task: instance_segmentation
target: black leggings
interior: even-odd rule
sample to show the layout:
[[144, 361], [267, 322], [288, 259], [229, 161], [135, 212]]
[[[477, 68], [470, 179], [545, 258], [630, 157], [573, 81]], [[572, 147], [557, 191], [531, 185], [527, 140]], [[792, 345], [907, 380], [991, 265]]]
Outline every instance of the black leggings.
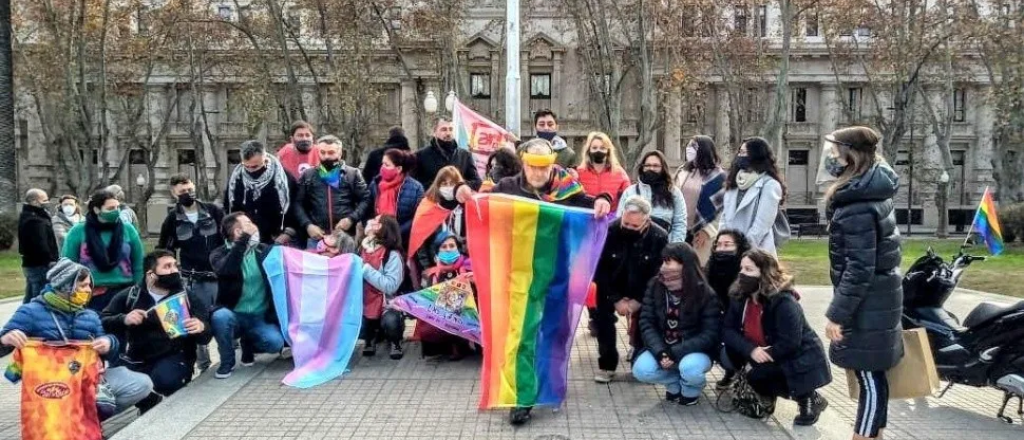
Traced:
[[377, 342], [386, 341], [393, 343], [399, 343], [403, 340], [405, 326], [403, 313], [395, 310], [385, 310], [380, 319], [369, 319], [364, 317], [360, 338], [366, 341], [366, 345], [370, 345]]
[[854, 426], [856, 434], [868, 438], [874, 438], [878, 436], [879, 430], [885, 428], [887, 423], [887, 408], [889, 396], [889, 387], [885, 371], [855, 371], [860, 390], [856, 421]]

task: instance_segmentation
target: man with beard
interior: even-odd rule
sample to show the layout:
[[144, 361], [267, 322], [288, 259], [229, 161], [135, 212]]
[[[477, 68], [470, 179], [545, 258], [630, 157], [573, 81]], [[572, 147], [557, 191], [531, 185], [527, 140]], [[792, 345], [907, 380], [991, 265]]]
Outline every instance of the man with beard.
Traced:
[[[225, 242], [219, 230], [224, 214], [219, 206], [197, 200], [195, 186], [190, 177], [183, 175], [171, 176], [169, 183], [172, 196], [178, 201], [170, 210], [162, 225], [157, 248], [167, 250], [179, 256], [185, 284], [189, 289], [189, 293], [199, 296], [207, 306], [214, 304], [216, 299], [218, 283], [209, 259], [211, 252]], [[206, 344], [200, 344], [197, 353], [198, 368], [204, 371], [212, 365]]]
[[629, 330], [630, 346], [638, 346], [635, 340], [637, 333], [635, 323], [638, 317], [644, 293], [650, 280], [659, 273], [662, 262], [661, 254], [668, 241], [668, 232], [650, 220], [651, 204], [637, 195], [624, 201], [624, 215], [611, 224], [597, 269], [595, 279], [598, 295], [598, 304], [594, 319], [597, 328], [598, 358], [599, 371], [593, 379], [598, 383], [610, 383], [613, 379], [620, 359], [616, 344], [616, 313], [630, 321]]
[[460, 198], [468, 197], [470, 188], [474, 191], [479, 190], [482, 182], [477, 170], [471, 153], [467, 150], [459, 148], [454, 136], [452, 123], [444, 118], [439, 118], [436, 123], [430, 144], [422, 148], [416, 152], [416, 168], [412, 175], [425, 188], [429, 188], [433, 185], [438, 172], [446, 166], [454, 166], [459, 172], [469, 187], [464, 189]]
[[304, 121], [297, 121], [291, 125], [290, 136], [290, 142], [279, 149], [277, 153], [278, 158], [285, 170], [292, 178], [297, 180], [305, 170], [318, 166], [320, 162], [319, 152], [313, 147], [314, 133], [312, 125]]
[[355, 235], [355, 225], [363, 219], [369, 203], [369, 189], [358, 169], [346, 165], [342, 159], [343, 153], [341, 140], [331, 134], [318, 139], [317, 146], [320, 157], [320, 163], [318, 167], [305, 170], [299, 180], [294, 214], [298, 225], [308, 234], [310, 244], [306, 247], [315, 249], [316, 244], [325, 236], [336, 230], [342, 230], [351, 236]]
[[266, 154], [263, 144], [258, 141], [252, 140], [241, 143], [241, 153], [242, 162], [232, 172], [225, 189], [224, 204], [226, 212], [244, 212], [258, 228], [259, 241], [269, 244], [275, 241], [280, 244], [288, 243], [296, 233], [293, 229], [285, 227], [286, 219], [290, 221], [289, 210], [294, 199], [295, 180], [286, 172], [278, 159], [271, 155]]
[[[740, 271], [740, 263], [743, 255], [750, 249], [750, 245], [744, 234], [736, 230], [727, 229], [719, 232], [714, 244], [714, 250], [709, 260], [706, 272], [709, 284], [715, 292], [723, 310], [728, 310], [730, 303], [729, 291]], [[736, 371], [727, 370], [724, 376], [717, 384], [718, 389], [724, 389], [731, 386]]]

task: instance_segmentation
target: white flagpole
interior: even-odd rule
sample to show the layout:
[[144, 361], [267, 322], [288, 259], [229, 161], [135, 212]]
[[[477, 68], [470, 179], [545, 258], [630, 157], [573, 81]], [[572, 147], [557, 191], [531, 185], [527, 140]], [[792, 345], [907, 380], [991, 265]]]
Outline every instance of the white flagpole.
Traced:
[[516, 137], [520, 137], [521, 115], [521, 103], [520, 50], [519, 0], [507, 0], [507, 36], [506, 40], [507, 64], [505, 91], [505, 126]]
[[972, 221], [964, 241], [962, 245], [961, 249], [966, 248], [967, 245], [972, 233], [973, 233], [974, 227], [978, 214], [980, 211], [985, 199], [988, 195], [990, 187], [986, 186], [983, 197], [976, 210], [974, 217], [972, 217]]

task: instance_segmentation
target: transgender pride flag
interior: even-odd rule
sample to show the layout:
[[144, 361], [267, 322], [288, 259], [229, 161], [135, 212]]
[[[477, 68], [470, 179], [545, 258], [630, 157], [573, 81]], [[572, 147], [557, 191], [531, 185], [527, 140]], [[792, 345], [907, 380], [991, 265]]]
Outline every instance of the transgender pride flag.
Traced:
[[284, 384], [299, 388], [310, 388], [340, 377], [346, 370], [358, 338], [362, 319], [362, 260], [356, 256], [348, 254], [330, 258], [282, 246], [275, 246], [263, 262], [271, 287], [274, 302], [284, 338], [291, 345], [295, 367], [283, 380]]

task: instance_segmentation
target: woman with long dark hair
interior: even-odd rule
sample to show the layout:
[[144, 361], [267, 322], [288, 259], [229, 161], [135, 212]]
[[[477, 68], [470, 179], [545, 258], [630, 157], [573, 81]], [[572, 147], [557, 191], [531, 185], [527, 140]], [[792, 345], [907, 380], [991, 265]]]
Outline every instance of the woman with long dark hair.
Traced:
[[688, 406], [696, 404], [706, 383], [706, 374], [712, 366], [712, 357], [719, 351], [719, 333], [721, 322], [720, 307], [699, 266], [696, 254], [690, 245], [681, 242], [669, 244], [662, 253], [663, 263], [658, 276], [649, 284], [640, 313], [639, 325], [642, 346], [637, 348], [640, 352], [633, 366], [633, 375], [641, 382], [659, 384], [666, 386], [666, 400]]
[[825, 169], [838, 180], [826, 191], [826, 215], [829, 226], [831, 277], [835, 293], [827, 312], [826, 334], [831, 341], [830, 360], [839, 367], [855, 372], [860, 389], [854, 439], [881, 438], [887, 421], [888, 384], [885, 372], [897, 365], [903, 355], [901, 328], [902, 300], [902, 287], [899, 267], [902, 257], [893, 199], [899, 187], [898, 175], [878, 153], [881, 136], [871, 128], [855, 126], [838, 130], [825, 137]]
[[[669, 243], [685, 242], [687, 231], [687, 207], [682, 193], [674, 184], [664, 155], [658, 151], [650, 151], [642, 156], [637, 168], [638, 181], [623, 192], [620, 200], [627, 200], [633, 196], [639, 196], [652, 204], [653, 208], [650, 218], [669, 233]], [[618, 218], [623, 215], [623, 206], [619, 205], [617, 214]]]
[[763, 249], [774, 255], [777, 253], [773, 227], [786, 195], [786, 186], [776, 163], [776, 159], [771, 146], [764, 138], [753, 137], [744, 140], [730, 168], [730, 172], [725, 182], [725, 192], [723, 200], [723, 212], [719, 228], [744, 231], [753, 247]]
[[725, 346], [721, 360], [726, 370], [733, 371], [749, 363], [747, 378], [751, 386], [758, 394], [768, 416], [774, 412], [777, 397], [789, 398], [797, 402], [800, 411], [793, 424], [804, 426], [815, 424], [829, 402], [815, 390], [830, 383], [832, 378], [822, 343], [807, 321], [798, 301], [800, 296], [794, 291], [792, 278], [779, 264], [774, 256], [764, 250], [754, 249], [743, 256], [739, 275], [731, 290], [732, 299], [723, 324], [722, 336]]
[[398, 295], [405, 273], [401, 232], [398, 222], [393, 215], [384, 214], [368, 221], [365, 230], [366, 237], [362, 241], [360, 255], [363, 261], [364, 294], [363, 299], [363, 324], [360, 338], [365, 341], [363, 356], [375, 356], [377, 343], [385, 340], [389, 346], [389, 356], [396, 360], [403, 358], [403, 349], [401, 345], [404, 331], [404, 316], [401, 311], [392, 309], [387, 305]]
[[717, 197], [723, 186], [726, 174], [720, 166], [720, 159], [714, 142], [709, 136], [697, 135], [692, 138], [687, 145], [685, 155], [686, 162], [677, 170], [674, 182], [680, 188], [686, 204], [688, 224], [687, 241], [693, 246], [699, 257], [702, 264], [706, 264], [712, 250], [712, 242], [717, 235], [717, 226], [716, 221], [721, 211], [721, 198]]

